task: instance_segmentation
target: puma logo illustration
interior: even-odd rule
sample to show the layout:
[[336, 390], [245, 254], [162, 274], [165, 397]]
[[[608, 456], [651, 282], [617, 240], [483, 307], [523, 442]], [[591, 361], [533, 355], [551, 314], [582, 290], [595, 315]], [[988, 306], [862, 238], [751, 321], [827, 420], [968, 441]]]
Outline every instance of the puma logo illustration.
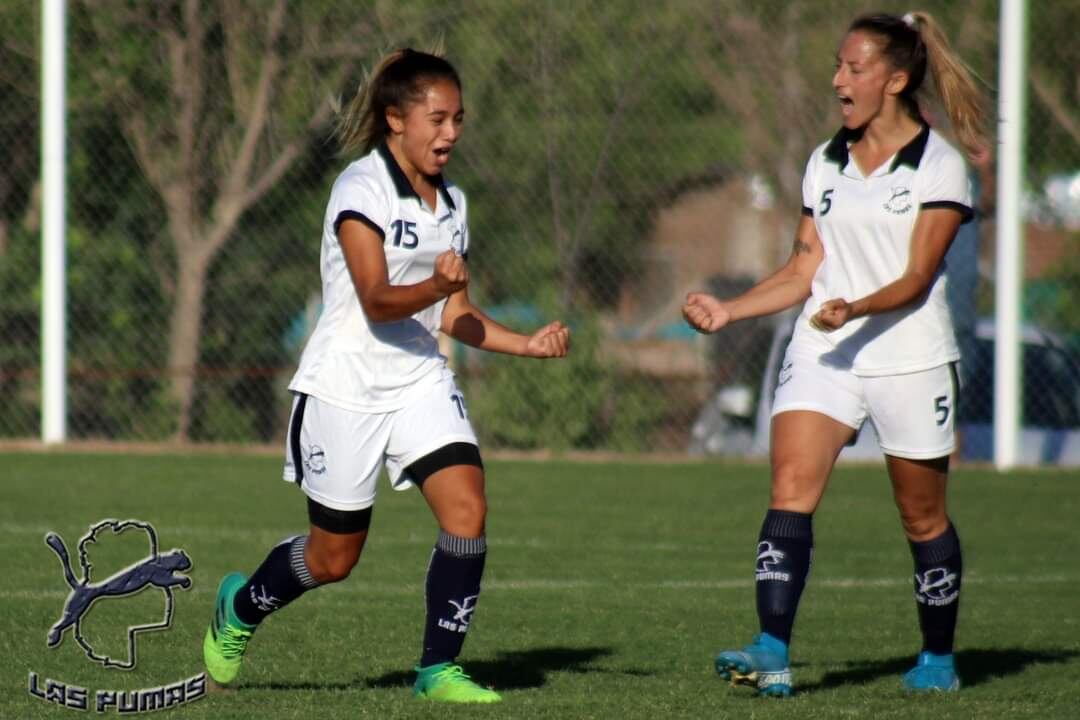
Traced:
[[[74, 626], [73, 635], [90, 657], [108, 666], [134, 667], [134, 632], [169, 627], [172, 615], [172, 602], [171, 587], [178, 586], [187, 590], [191, 585], [191, 579], [177, 573], [190, 569], [192, 565], [191, 559], [183, 550], [175, 549], [162, 554], [157, 552], [156, 536], [149, 524], [132, 521], [121, 523], [114, 521], [104, 521], [93, 528], [89, 534], [80, 541], [79, 551], [83, 574], [82, 580], [75, 577], [68, 551], [61, 537], [56, 532], [48, 532], [44, 542], [59, 556], [66, 581], [72, 590], [65, 602], [61, 617], [49, 630], [47, 643], [52, 649], [60, 644], [67, 629]], [[80, 624], [95, 602], [103, 598], [130, 596], [148, 587], [158, 587], [166, 593], [166, 618], [164, 623], [128, 628], [129, 640], [129, 658], [127, 663], [113, 661], [109, 657], [97, 656], [80, 633]], [[96, 540], [96, 533], [104, 527], [110, 527], [117, 533], [132, 526], [146, 531], [151, 541], [151, 555], [97, 583], [90, 582], [91, 564], [87, 561], [85, 546]]]

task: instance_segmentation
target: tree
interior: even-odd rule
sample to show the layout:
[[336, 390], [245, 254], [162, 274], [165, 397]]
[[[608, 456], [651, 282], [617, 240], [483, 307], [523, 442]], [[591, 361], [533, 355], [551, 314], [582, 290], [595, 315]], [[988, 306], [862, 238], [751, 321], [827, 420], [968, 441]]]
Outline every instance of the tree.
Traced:
[[0, 9], [0, 25], [6, 28], [0, 43], [0, 143], [5, 161], [0, 166], [0, 259], [6, 254], [13, 223], [31, 232], [37, 230], [38, 114], [39, 99], [35, 83], [34, 40], [38, 32], [32, 7], [22, 4], [11, 4]]
[[696, 7], [685, 3], [642, 4], [623, 0], [607, 3], [503, 2], [461, 14], [448, 33], [446, 50], [462, 71], [468, 120], [458, 164], [452, 171], [470, 193], [471, 226], [479, 230], [476, 261], [488, 299], [540, 302], [564, 313], [604, 307], [616, 299], [623, 280], [635, 267], [659, 198], [688, 177], [702, 176], [734, 153], [728, 126], [715, 120], [707, 86], [683, 62], [684, 30], [698, 22]]
[[273, 0], [257, 12], [238, 0], [207, 3], [196, 0], [122, 4], [98, 0], [85, 0], [71, 25], [82, 68], [88, 69], [89, 87], [85, 88], [101, 106], [115, 110], [123, 134], [147, 182], [160, 198], [165, 215], [160, 242], [167, 242], [171, 261], [158, 267], [159, 281], [171, 304], [168, 346], [171, 392], [178, 409], [175, 439], [188, 439], [197, 370], [208, 271], [250, 208], [269, 192], [307, 151], [313, 136], [324, 133], [333, 113], [328, 99], [337, 92], [359, 58], [365, 55], [373, 30], [368, 13], [357, 12], [343, 28], [341, 11], [331, 2]]

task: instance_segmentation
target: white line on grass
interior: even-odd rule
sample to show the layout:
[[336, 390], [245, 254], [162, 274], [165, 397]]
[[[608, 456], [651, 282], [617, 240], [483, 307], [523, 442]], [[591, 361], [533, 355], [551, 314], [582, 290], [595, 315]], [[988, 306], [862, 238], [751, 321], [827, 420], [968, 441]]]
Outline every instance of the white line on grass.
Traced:
[[[202, 526], [158, 524], [155, 529], [162, 546], [173, 547], [188, 542], [193, 538], [221, 540], [240, 540], [250, 542], [274, 542], [293, 536], [302, 531], [303, 527], [281, 528], [259, 528], [213, 525]], [[681, 553], [690, 550], [712, 554], [734, 554], [745, 555], [744, 548], [727, 549], [705, 544], [684, 544], [669, 542], [612, 542], [592, 544], [593, 550], [617, 550], [631, 552]], [[405, 535], [374, 532], [368, 546], [432, 546], [436, 537], [433, 529], [429, 532], [414, 531]], [[569, 544], [538, 537], [514, 537], [501, 536], [487, 539], [490, 548], [511, 548], [551, 549]], [[0, 524], [0, 534], [43, 536], [56, 529], [44, 526], [6, 522]]]
[[[666, 580], [654, 582], [620, 582], [612, 580], [566, 580], [538, 579], [504, 580], [493, 579], [483, 582], [484, 591], [560, 591], [590, 589], [677, 590], [728, 590], [750, 588], [755, 582], [751, 579], [687, 580]], [[1080, 577], [1061, 575], [1015, 575], [985, 576], [973, 574], [962, 581], [967, 585], [1057, 584], [1080, 582]], [[422, 591], [422, 583], [366, 583], [360, 580], [345, 586], [330, 586], [321, 592], [357, 594], [412, 595]], [[817, 587], [851, 589], [911, 586], [911, 578], [819, 578], [812, 583]], [[63, 600], [69, 593], [63, 590], [0, 589], [0, 600]], [[208, 595], [216, 592], [216, 587], [209, 586], [185, 591], [177, 591], [175, 595]]]

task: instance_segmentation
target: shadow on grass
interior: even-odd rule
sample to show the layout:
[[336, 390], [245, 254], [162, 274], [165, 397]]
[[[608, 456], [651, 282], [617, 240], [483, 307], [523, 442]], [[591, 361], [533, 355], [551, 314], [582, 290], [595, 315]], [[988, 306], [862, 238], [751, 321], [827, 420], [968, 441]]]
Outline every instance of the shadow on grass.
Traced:
[[[973, 687], [993, 679], [1018, 674], [1030, 666], [1066, 663], [1080, 656], [1080, 651], [1060, 649], [1050, 650], [1000, 649], [971, 649], [956, 652], [956, 663], [962, 687]], [[844, 685], [869, 683], [883, 677], [896, 677], [899, 684], [899, 677], [913, 666], [915, 659], [912, 655], [881, 660], [848, 662], [843, 670], [828, 671], [819, 682], [797, 686], [798, 693], [806, 693], [828, 689]]]
[[[550, 647], [516, 652], [500, 652], [494, 660], [474, 660], [466, 663], [466, 669], [472, 678], [482, 685], [495, 687], [501, 690], [542, 687], [546, 682], [548, 673], [555, 671], [577, 673], [609, 673], [640, 676], [651, 675], [648, 671], [634, 669], [618, 670], [588, 667], [588, 663], [612, 654], [611, 648], [591, 647], [580, 648]], [[393, 671], [374, 678], [359, 677], [349, 682], [320, 683], [307, 681], [301, 682], [284, 680], [259, 683], [242, 684], [241, 689], [281, 690], [286, 691], [309, 690], [357, 690], [373, 688], [394, 688], [411, 687], [416, 675], [411, 669], [407, 671]], [[231, 693], [235, 690], [215, 688], [211, 692]]]
[[279, 681], [244, 683], [235, 688], [214, 688], [208, 691], [213, 694], [218, 693], [226, 695], [247, 690], [303, 691], [305, 690], [322, 691], [349, 690], [362, 690], [368, 686], [360, 677], [350, 682], [341, 682], [325, 683], [313, 682]]
[[[576, 648], [566, 647], [549, 647], [513, 652], [500, 652], [494, 660], [475, 660], [465, 663], [466, 670], [475, 681], [482, 685], [489, 685], [501, 690], [510, 689], [536, 688], [545, 685], [548, 672], [594, 673], [615, 672], [626, 674], [644, 675], [648, 673], [638, 670], [616, 671], [590, 667], [588, 663], [612, 654], [611, 648], [593, 647]], [[413, 672], [395, 671], [367, 681], [367, 686], [374, 688], [400, 687], [404, 685], [411, 685], [415, 677]]]

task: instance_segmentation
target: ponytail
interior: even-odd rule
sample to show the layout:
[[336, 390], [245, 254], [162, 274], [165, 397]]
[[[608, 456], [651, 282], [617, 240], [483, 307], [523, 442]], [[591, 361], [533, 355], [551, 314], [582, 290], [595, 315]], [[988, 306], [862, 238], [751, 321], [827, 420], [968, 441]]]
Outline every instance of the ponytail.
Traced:
[[438, 54], [427, 53], [406, 48], [394, 51], [383, 57], [359, 86], [355, 95], [340, 112], [334, 133], [339, 142], [342, 154], [350, 156], [369, 152], [391, 132], [385, 114], [392, 108], [405, 113], [409, 105], [420, 100], [428, 87], [438, 80], [450, 80], [461, 90], [461, 81], [454, 67]]
[[908, 84], [900, 94], [900, 99], [915, 118], [920, 117], [917, 95], [929, 68], [939, 98], [944, 106], [957, 140], [970, 155], [985, 150], [987, 143], [984, 125], [986, 116], [985, 103], [971, 71], [953, 50], [937, 22], [925, 11], [910, 12], [902, 17], [884, 14], [860, 16], [851, 25], [848, 31], [865, 31], [881, 39], [881, 51], [894, 69], [908, 72]]
[[986, 111], [984, 98], [976, 84], [973, 73], [955, 52], [938, 24], [928, 13], [920, 11], [909, 13], [926, 47], [926, 56], [937, 94], [945, 109], [957, 140], [970, 155], [985, 151], [987, 143], [985, 128]]

